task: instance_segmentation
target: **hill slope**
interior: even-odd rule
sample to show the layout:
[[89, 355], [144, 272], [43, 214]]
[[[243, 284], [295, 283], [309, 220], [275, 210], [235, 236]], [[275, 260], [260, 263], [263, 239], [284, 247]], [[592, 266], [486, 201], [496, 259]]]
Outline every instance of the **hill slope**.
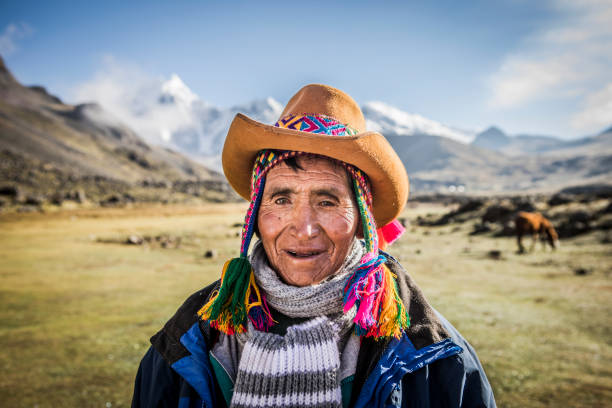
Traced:
[[[27, 87], [20, 84], [13, 76], [0, 57], [0, 150], [3, 160], [1, 182], [20, 184], [35, 192], [47, 192], [54, 189], [59, 189], [70, 180], [93, 179], [128, 188], [135, 185], [170, 185], [189, 182], [207, 184], [208, 188], [219, 191], [227, 191], [223, 177], [218, 173], [214, 172], [176, 152], [163, 148], [149, 145], [130, 129], [95, 104], [67, 105], [40, 86]], [[24, 170], [32, 174], [23, 174]]]

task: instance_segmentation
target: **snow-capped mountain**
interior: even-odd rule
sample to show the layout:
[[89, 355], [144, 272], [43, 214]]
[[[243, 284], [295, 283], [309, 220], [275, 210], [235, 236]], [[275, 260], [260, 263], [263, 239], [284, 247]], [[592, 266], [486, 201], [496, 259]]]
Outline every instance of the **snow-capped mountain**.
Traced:
[[445, 137], [463, 143], [470, 143], [474, 137], [474, 133], [457, 130], [417, 114], [411, 114], [381, 102], [370, 102], [363, 105], [362, 110], [365, 116], [368, 130], [378, 131], [386, 136], [405, 136], [428, 135]]
[[172, 74], [170, 79], [167, 81], [162, 83], [161, 90], [161, 94], [159, 100], [160, 103], [172, 103], [189, 108], [194, 103], [200, 100], [200, 98], [188, 88], [177, 74]]
[[275, 123], [282, 110], [282, 106], [272, 98], [257, 100], [250, 103], [229, 108], [220, 108], [207, 103], [189, 89], [177, 75], [173, 75], [169, 80], [161, 84], [161, 91], [156, 103], [163, 105], [185, 118], [182, 126], [175, 126], [172, 132], [162, 130], [162, 139], [170, 145], [191, 156], [197, 158], [201, 161], [218, 169], [220, 168], [219, 156], [230, 124], [236, 113], [241, 112], [256, 120], [266, 123]]
[[[381, 102], [369, 102], [362, 106], [368, 129], [381, 132], [395, 149], [409, 172], [413, 187], [419, 190], [445, 189], [449, 186], [463, 185], [468, 191], [513, 190], [528, 188], [550, 188], [577, 181], [596, 181], [610, 175], [610, 138], [608, 134], [580, 141], [564, 142], [554, 138], [506, 135], [502, 130], [492, 128], [480, 133], [462, 131], [416, 114], [409, 113]], [[134, 84], [126, 80], [112, 87], [104, 83], [98, 88], [91, 87], [86, 89], [92, 95], [107, 97], [99, 103], [152, 144], [163, 144], [189, 156], [210, 168], [220, 171], [221, 165], [220, 155], [228, 129], [236, 113], [240, 112], [259, 122], [273, 124], [281, 115], [282, 105], [271, 97], [227, 108], [218, 107], [206, 102], [196, 94], [175, 74], [167, 80], [151, 80]]]
[[[142, 101], [141, 96], [150, 96], [156, 92], [141, 93], [138, 98], [132, 98], [139, 101], [133, 113], [139, 117], [155, 116], [155, 122], [159, 127], [157, 137], [153, 137], [151, 141], [157, 140], [193, 157], [216, 169], [220, 168], [219, 158], [227, 131], [234, 116], [239, 112], [263, 123], [275, 123], [282, 111], [282, 105], [271, 97], [228, 108], [216, 107], [204, 101], [190, 89], [177, 75], [173, 74], [170, 79], [159, 84], [156, 99], [152, 101]], [[368, 130], [378, 131], [387, 136], [440, 136], [465, 144], [470, 142], [475, 137], [473, 133], [457, 130], [421, 116], [405, 112], [381, 102], [369, 102], [362, 107]], [[144, 137], [148, 139], [152, 132], [148, 127], [142, 131]], [[127, 123], [139, 130], [138, 123]], [[151, 114], [147, 115], [147, 108]]]

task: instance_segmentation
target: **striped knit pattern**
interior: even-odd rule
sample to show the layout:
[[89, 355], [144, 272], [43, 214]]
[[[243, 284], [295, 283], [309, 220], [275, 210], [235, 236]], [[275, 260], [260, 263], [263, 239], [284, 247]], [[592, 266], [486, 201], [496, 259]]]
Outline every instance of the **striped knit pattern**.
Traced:
[[341, 391], [339, 378], [340, 360], [337, 344], [338, 340], [338, 328], [326, 317], [317, 317], [302, 324], [289, 327], [285, 337], [249, 329], [250, 338], [243, 349], [231, 404], [233, 408], [261, 407], [341, 407]]

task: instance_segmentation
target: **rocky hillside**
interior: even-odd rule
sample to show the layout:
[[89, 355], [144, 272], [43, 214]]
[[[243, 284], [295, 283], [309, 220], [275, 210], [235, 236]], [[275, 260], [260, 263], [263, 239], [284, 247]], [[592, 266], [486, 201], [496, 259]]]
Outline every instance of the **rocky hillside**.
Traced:
[[60, 202], [64, 199], [77, 196], [98, 202], [106, 200], [116, 201], [145, 199], [157, 201], [161, 197], [167, 200], [173, 200], [185, 195], [213, 199], [227, 199], [232, 195], [221, 174], [210, 170], [174, 151], [148, 144], [129, 128], [95, 104], [68, 105], [39, 86], [25, 87], [17, 81], [0, 58], [0, 186], [4, 192], [3, 203], [8, 200], [37, 202], [44, 201]]

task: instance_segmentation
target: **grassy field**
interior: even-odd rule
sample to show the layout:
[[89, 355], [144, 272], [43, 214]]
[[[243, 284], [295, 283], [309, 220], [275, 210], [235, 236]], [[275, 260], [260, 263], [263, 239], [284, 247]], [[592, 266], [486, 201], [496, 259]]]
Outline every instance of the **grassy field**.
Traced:
[[[198, 206], [171, 206], [121, 209], [74, 210], [47, 214], [0, 215], [0, 368], [0, 405], [8, 407], [55, 407], [59, 406], [124, 407], [130, 404], [133, 381], [140, 358], [148, 348], [148, 338], [159, 329], [188, 295], [219, 277], [222, 261], [239, 253], [238, 223], [242, 221], [245, 205], [227, 204]], [[601, 236], [593, 234], [564, 241], [557, 253], [537, 251], [527, 255], [515, 255], [516, 245], [513, 239], [469, 235], [471, 223], [438, 227], [409, 227], [406, 235], [391, 250], [419, 283], [432, 304], [464, 334], [477, 350], [494, 389], [499, 407], [612, 407], [612, 253], [610, 244], [601, 244]], [[123, 242], [132, 234], [153, 237], [165, 235], [182, 240], [179, 247], [165, 248], [154, 240], [146, 245], [127, 245]], [[408, 220], [421, 213], [445, 210], [430, 204], [407, 209]], [[218, 251], [213, 259], [202, 256], [207, 248]], [[500, 250], [501, 260], [488, 257], [489, 250]], [[590, 272], [582, 276], [573, 272], [580, 267]]]

